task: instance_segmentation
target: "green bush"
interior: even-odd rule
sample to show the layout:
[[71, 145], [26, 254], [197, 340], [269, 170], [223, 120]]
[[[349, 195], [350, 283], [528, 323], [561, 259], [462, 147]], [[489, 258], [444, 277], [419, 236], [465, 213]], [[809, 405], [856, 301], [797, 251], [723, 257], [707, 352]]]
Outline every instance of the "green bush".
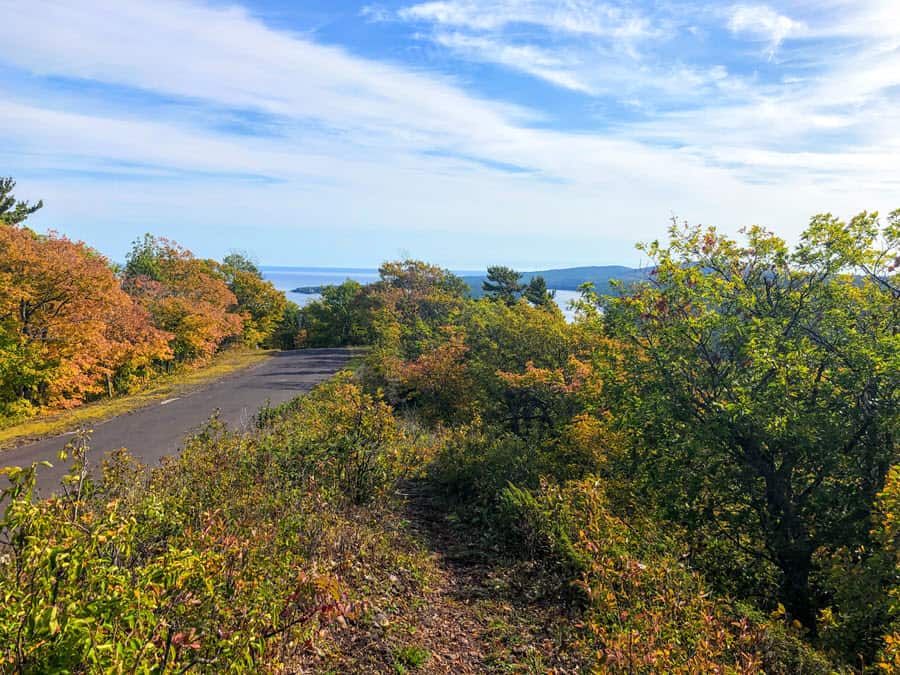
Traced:
[[356, 575], [365, 576], [364, 588], [381, 572], [367, 569], [367, 556], [389, 557], [390, 538], [378, 529], [379, 505], [360, 510], [353, 505], [388, 490], [391, 481], [404, 472], [403, 462], [415, 456], [388, 407], [343, 377], [321, 387], [301, 402], [288, 404], [268, 415], [257, 435], [230, 433], [215, 419], [189, 441], [182, 454], [150, 473], [121, 450], [103, 465], [102, 481], [92, 482], [83, 468], [87, 455], [87, 440], [77, 443], [75, 471], [66, 479], [64, 493], [45, 501], [32, 500], [36, 467], [3, 469], [12, 486], [0, 493], [3, 510], [0, 525], [0, 633], [0, 672], [243, 672], [280, 671], [318, 638], [320, 627], [337, 620], [350, 620], [364, 611], [366, 600], [349, 581]]
[[[369, 395], [351, 380], [351, 374], [345, 371], [297, 402], [297, 414], [289, 418], [274, 432], [267, 435], [263, 441], [276, 457], [283, 472], [293, 480], [315, 479], [333, 493], [355, 504], [367, 503], [394, 484], [407, 467], [409, 445], [389, 406], [377, 396]], [[270, 411], [263, 416], [277, 416], [284, 412]]]
[[834, 673], [830, 663], [803, 643], [791, 628], [778, 619], [759, 616], [747, 619], [747, 610], [710, 596], [702, 578], [683, 563], [677, 541], [637, 514], [627, 520], [612, 513], [600, 480], [589, 478], [560, 485], [546, 484], [534, 492], [509, 485], [502, 493], [501, 509], [510, 537], [521, 553], [558, 565], [566, 574], [584, 604], [583, 627], [576, 636], [601, 672], [649, 673], [653, 672], [684, 673], [713, 672]]

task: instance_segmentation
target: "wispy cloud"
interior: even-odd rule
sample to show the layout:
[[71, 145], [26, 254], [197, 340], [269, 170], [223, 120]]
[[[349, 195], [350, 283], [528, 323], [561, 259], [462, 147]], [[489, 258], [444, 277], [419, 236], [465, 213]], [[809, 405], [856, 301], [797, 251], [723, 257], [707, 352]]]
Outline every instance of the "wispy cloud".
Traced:
[[767, 5], [752, 5], [740, 4], [731, 7], [728, 27], [734, 34], [748, 34], [763, 41], [766, 45], [766, 53], [769, 59], [773, 58], [779, 47], [786, 38], [804, 35], [808, 30], [805, 24], [777, 12]]
[[[419, 38], [452, 51], [459, 58], [498, 66], [528, 75], [560, 88], [594, 97], [614, 97], [623, 105], [644, 105], [664, 96], [673, 102], [712, 96], [728, 96], [742, 84], [721, 64], [692, 65], [681, 60], [678, 54], [671, 58], [659, 58], [659, 46], [671, 43], [678, 35], [678, 21], [666, 13], [645, 13], [634, 4], [575, 0], [564, 2], [539, 2], [531, 0], [493, 0], [475, 3], [468, 0], [447, 0], [416, 4], [403, 8], [391, 15], [394, 20], [405, 21], [418, 28], [431, 28], [416, 33]], [[378, 15], [387, 20], [383, 9]]]
[[561, 56], [559, 51], [555, 52], [530, 45], [520, 45], [510, 44], [487, 37], [454, 32], [438, 32], [433, 37], [434, 43], [453, 50], [463, 57], [500, 64], [536, 77], [563, 88], [589, 94], [595, 93], [593, 87], [579, 76], [577, 59]]
[[536, 0], [446, 0], [416, 4], [400, 10], [399, 15], [402, 19], [428, 22], [441, 25], [485, 31], [494, 30], [517, 24], [529, 24], [562, 33], [629, 38], [645, 37], [653, 33], [648, 21], [640, 12], [619, 5], [591, 0], [544, 1]]
[[[676, 18], [656, 4], [495, 0], [414, 3], [398, 11], [374, 10], [360, 20], [391, 20], [390, 30], [409, 29], [409, 53], [424, 44], [458, 62], [472, 61], [526, 74], [547, 88], [531, 99], [549, 99], [562, 88], [584, 103], [589, 115], [571, 127], [559, 122], [554, 108], [520, 104], [496, 82], [490, 92], [477, 79], [416, 58], [404, 63], [395, 50], [382, 60], [324, 43], [316, 34], [275, 29], [247, 7], [225, 8], [187, 0], [56, 0], [42, 4], [2, 0], [0, 81], [0, 161], [25, 176], [48, 203], [80, 217], [127, 221], [146, 213], [162, 222], [245, 223], [249, 218], [288, 233], [311, 228], [405, 228], [410, 231], [451, 232], [462, 242], [483, 230], [531, 237], [561, 248], [568, 241], [627, 242], [660, 234], [670, 211], [711, 222], [801, 224], [814, 210], [842, 211], [900, 205], [900, 189], [892, 178], [900, 145], [898, 31], [868, 29], [893, 11], [885, 2], [860, 6], [829, 0], [830, 21], [774, 7], [772, 13], [798, 23], [786, 33], [766, 14], [710, 13], [699, 3]], [[770, 48], [777, 38], [780, 63], [767, 63], [756, 50], [739, 61], [732, 48], [749, 38]], [[804, 41], [836, 41], [843, 58], [833, 60], [830, 49], [795, 52]], [[148, 183], [109, 186], [110, 174]], [[706, 51], [708, 44], [731, 40], [724, 50]]]

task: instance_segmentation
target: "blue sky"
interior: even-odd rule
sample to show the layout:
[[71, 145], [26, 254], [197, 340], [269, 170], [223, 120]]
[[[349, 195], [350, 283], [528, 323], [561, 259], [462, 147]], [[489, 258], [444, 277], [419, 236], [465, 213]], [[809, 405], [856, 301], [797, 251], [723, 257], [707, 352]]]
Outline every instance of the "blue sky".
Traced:
[[367, 266], [405, 254], [464, 270], [499, 262], [525, 268], [587, 264], [640, 264], [633, 243], [662, 236], [672, 215], [734, 231], [742, 225], [761, 223], [792, 239], [813, 213], [829, 211], [846, 217], [864, 209], [900, 208], [900, 3], [896, 0], [786, 0], [768, 3], [563, 0], [468, 0], [363, 2], [306, 0], [0, 0], [0, 173], [18, 179], [20, 196], [47, 202], [33, 223], [89, 242], [114, 259], [122, 259], [130, 241], [146, 230], [172, 237], [203, 256], [219, 256], [231, 249], [247, 250], [263, 263]]

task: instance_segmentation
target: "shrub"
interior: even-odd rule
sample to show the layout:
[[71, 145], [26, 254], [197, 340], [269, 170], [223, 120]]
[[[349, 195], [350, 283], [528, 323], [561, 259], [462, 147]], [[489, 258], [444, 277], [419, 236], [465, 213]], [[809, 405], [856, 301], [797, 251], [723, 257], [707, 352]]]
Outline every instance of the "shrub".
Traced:
[[365, 393], [360, 386], [352, 382], [350, 373], [345, 371], [298, 402], [298, 414], [276, 434], [270, 436], [266, 441], [272, 448], [286, 474], [299, 481], [313, 476], [331, 490], [358, 505], [369, 501], [389, 488], [405, 470], [409, 446], [389, 406], [379, 396]]
[[548, 561], [563, 568], [584, 605], [583, 626], [577, 637], [582, 649], [593, 656], [597, 668], [605, 672], [651, 673], [744, 672], [797, 673], [832, 672], [831, 666], [776, 621], [750, 620], [729, 603], [711, 598], [701, 577], [686, 566], [678, 556], [679, 545], [648, 520], [636, 515], [627, 520], [612, 513], [601, 483], [592, 477], [559, 485], [544, 484], [536, 493], [513, 486], [506, 487], [500, 501], [510, 536], [522, 553]]
[[0, 636], [0, 670], [19, 672], [278, 672], [321, 639], [321, 629], [334, 621], [351, 621], [366, 611], [366, 597], [357, 588], [371, 589], [379, 577], [390, 588], [386, 548], [395, 545], [380, 525], [378, 505], [361, 510], [352, 505], [388, 488], [390, 480], [403, 472], [405, 437], [387, 406], [343, 377], [269, 416], [256, 436], [231, 433], [215, 419], [188, 441], [182, 455], [150, 473], [121, 450], [103, 465], [103, 480], [93, 484], [84, 468], [87, 441], [77, 444], [75, 471], [66, 480], [65, 493], [44, 501], [32, 500], [36, 467], [3, 469], [11, 484], [0, 496]]

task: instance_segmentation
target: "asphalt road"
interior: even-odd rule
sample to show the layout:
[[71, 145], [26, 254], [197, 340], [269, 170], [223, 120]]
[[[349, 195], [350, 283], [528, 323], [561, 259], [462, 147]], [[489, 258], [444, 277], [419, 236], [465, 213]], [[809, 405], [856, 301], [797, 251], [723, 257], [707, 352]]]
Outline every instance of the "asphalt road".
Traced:
[[[201, 426], [218, 410], [222, 420], [232, 428], [246, 428], [256, 411], [268, 401], [275, 405], [294, 398], [346, 366], [352, 353], [341, 349], [308, 349], [277, 353], [260, 364], [231, 374], [205, 387], [180, 397], [156, 402], [137, 410], [94, 425], [91, 437], [89, 461], [96, 467], [108, 452], [124, 447], [137, 459], [148, 466], [156, 465], [162, 457], [178, 452], [185, 437]], [[47, 496], [58, 488], [60, 478], [67, 472], [67, 464], [57, 461], [57, 454], [73, 437], [71, 433], [48, 438], [27, 445], [0, 451], [0, 466], [27, 466], [42, 460], [52, 462], [53, 468], [39, 468], [37, 487], [38, 495]], [[0, 485], [8, 485], [5, 478], [0, 478]]]

